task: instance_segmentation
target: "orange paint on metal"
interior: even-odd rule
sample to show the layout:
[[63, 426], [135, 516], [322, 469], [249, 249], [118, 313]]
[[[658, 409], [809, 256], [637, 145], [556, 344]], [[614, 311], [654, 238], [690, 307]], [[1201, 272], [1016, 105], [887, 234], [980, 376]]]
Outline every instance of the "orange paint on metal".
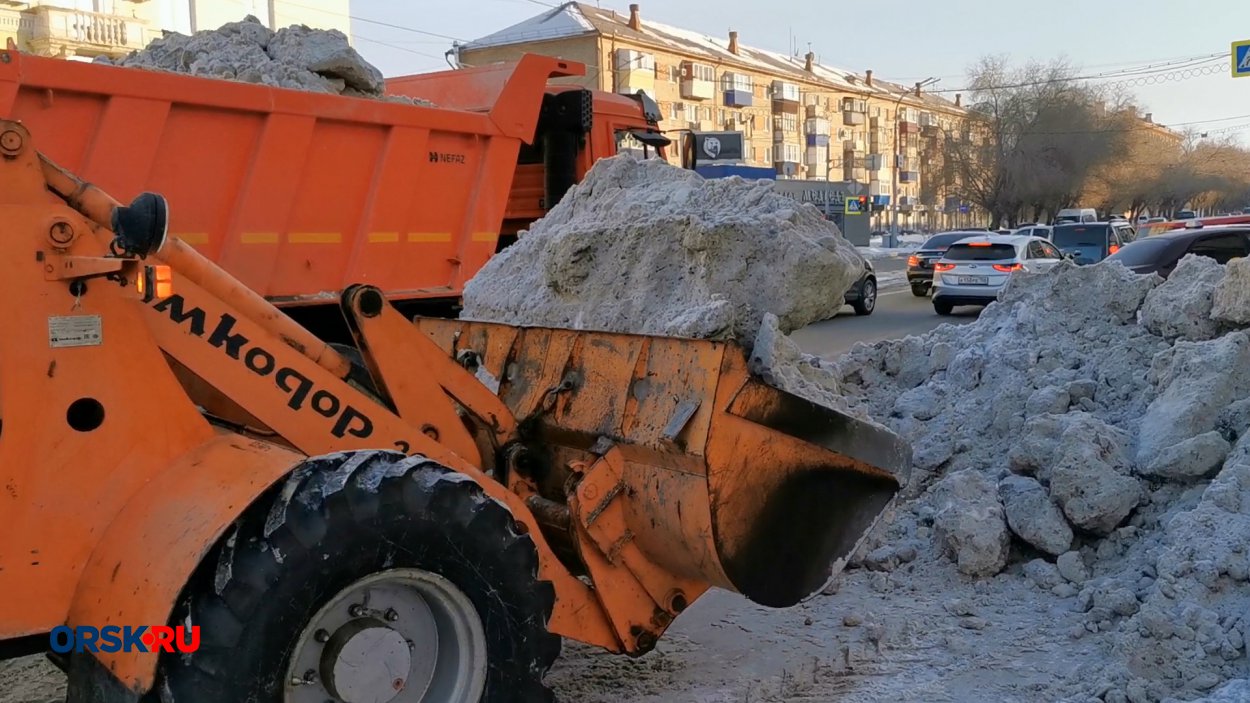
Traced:
[[281, 238], [277, 232], [245, 232], [240, 235], [240, 241], [245, 244], [278, 244]]

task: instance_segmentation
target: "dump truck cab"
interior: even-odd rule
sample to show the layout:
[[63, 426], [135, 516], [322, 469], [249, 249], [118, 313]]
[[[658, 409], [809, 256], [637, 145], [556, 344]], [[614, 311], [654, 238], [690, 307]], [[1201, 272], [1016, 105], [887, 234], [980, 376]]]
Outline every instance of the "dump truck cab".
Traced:
[[531, 143], [522, 144], [497, 247], [498, 252], [516, 241], [517, 235], [546, 214], [574, 184], [581, 181], [597, 160], [626, 152], [635, 152], [642, 158], [665, 158], [670, 140], [661, 133], [658, 126], [661, 115], [657, 104], [644, 94], [624, 95], [589, 90], [576, 86], [550, 86], [545, 96], [535, 136]]

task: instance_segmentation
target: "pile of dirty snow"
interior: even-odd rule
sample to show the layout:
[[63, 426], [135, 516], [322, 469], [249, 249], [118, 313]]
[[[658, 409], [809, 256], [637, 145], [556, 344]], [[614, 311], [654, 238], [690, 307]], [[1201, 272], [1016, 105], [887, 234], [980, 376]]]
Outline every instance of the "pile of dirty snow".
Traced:
[[846, 292], [862, 271], [863, 261], [833, 223], [824, 219], [816, 209], [773, 192], [771, 184], [737, 178], [709, 179], [660, 161], [619, 156], [599, 161], [579, 184], [512, 246], [492, 259], [465, 287], [463, 318], [520, 324], [717, 339], [737, 339], [749, 347], [768, 313], [774, 314], [783, 333], [837, 314]]
[[215, 30], [200, 31], [190, 36], [171, 33], [150, 43], [146, 48], [119, 59], [100, 58], [96, 61], [120, 66], [172, 72], [316, 92], [368, 98], [383, 99], [384, 79], [381, 71], [362, 58], [350, 44], [347, 36], [340, 31], [315, 29], [302, 25], [294, 25], [273, 32], [252, 15], [243, 20], [226, 24]]

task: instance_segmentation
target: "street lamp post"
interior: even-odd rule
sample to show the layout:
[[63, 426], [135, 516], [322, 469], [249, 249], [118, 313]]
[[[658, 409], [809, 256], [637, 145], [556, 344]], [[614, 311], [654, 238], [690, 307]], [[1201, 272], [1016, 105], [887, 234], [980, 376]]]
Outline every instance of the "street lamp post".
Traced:
[[[899, 173], [903, 157], [902, 136], [901, 126], [902, 122], [899, 116], [899, 108], [908, 91], [904, 89], [900, 94], [894, 105], [894, 113], [896, 134], [895, 139], [895, 161], [892, 168], [892, 183], [891, 204], [893, 213], [891, 230], [895, 235], [899, 234], [899, 217], [900, 205], [898, 192], [900, 185]], [[941, 78], [931, 77], [923, 81], [916, 83], [914, 90], [918, 91], [925, 87], [939, 82]]]

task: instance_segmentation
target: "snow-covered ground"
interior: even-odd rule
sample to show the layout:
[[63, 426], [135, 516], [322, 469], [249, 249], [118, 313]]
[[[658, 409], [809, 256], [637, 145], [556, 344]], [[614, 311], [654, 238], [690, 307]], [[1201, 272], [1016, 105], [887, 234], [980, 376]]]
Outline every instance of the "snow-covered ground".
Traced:
[[907, 285], [906, 271], [877, 271], [878, 289], [882, 291], [906, 287]]
[[898, 238], [896, 247], [886, 247], [881, 236], [871, 236], [869, 246], [856, 246], [862, 256], [870, 260], [898, 257], [904, 257], [919, 248], [927, 239], [928, 235], [908, 234]]

